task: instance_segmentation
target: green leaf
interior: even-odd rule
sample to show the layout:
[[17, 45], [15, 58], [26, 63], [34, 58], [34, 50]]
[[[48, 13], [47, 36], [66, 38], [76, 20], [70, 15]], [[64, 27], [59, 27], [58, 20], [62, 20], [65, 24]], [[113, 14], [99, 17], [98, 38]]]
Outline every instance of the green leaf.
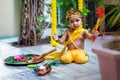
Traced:
[[40, 16], [37, 18], [37, 21], [40, 23], [46, 20], [46, 17]]
[[63, 2], [59, 1], [58, 3], [57, 1], [57, 7], [63, 6]]
[[104, 0], [100, 0], [97, 2], [97, 6], [104, 6], [106, 3], [106, 1]]
[[41, 33], [42, 30], [42, 27], [37, 27], [37, 31], [38, 29]]
[[45, 3], [45, 4], [47, 7], [51, 7], [51, 4], [49, 3]]
[[74, 8], [77, 8], [77, 1], [76, 0], [72, 0], [72, 5], [73, 3]]
[[83, 15], [87, 16], [90, 11], [90, 10], [84, 7], [82, 11]]
[[111, 7], [109, 12], [106, 14], [106, 18], [109, 17], [110, 17], [108, 21], [107, 27], [109, 25], [114, 26], [112, 25], [116, 25], [116, 23], [120, 18], [120, 6], [118, 5]]

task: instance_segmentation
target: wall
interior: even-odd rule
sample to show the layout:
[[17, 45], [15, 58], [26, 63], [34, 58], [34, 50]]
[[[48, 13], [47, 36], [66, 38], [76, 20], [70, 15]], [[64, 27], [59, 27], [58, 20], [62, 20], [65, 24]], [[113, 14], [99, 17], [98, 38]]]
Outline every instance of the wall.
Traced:
[[0, 0], [0, 37], [3, 36], [13, 36], [18, 34], [19, 29], [20, 15], [20, 0]]

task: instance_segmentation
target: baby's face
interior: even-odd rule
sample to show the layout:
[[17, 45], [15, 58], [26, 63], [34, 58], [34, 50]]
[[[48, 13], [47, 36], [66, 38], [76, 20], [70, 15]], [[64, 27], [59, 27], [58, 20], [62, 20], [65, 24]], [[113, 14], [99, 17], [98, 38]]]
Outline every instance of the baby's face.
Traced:
[[70, 17], [69, 18], [68, 23], [69, 21], [70, 28], [75, 29], [79, 27], [82, 23], [82, 19], [78, 16], [80, 15], [73, 15]]

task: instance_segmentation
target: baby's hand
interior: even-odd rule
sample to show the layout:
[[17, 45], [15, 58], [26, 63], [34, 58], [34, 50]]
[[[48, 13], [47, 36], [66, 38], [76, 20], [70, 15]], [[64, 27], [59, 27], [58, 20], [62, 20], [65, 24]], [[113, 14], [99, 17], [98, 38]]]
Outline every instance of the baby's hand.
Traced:
[[56, 34], [56, 33], [51, 37], [56, 41], [59, 39], [57, 35]]
[[93, 34], [93, 36], [97, 37], [99, 34], [99, 33], [96, 29]]
[[95, 30], [91, 39], [92, 41], [93, 43], [97, 37], [99, 34], [100, 33], [96, 30]]

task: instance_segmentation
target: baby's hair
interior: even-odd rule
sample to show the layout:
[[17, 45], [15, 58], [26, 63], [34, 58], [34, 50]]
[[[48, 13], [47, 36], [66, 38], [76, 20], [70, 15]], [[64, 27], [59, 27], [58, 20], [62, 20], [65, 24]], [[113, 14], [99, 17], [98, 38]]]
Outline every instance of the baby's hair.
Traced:
[[79, 15], [80, 18], [83, 18], [83, 14], [78, 10], [73, 8], [71, 8], [67, 11], [66, 16], [66, 20], [69, 20], [69, 16], [70, 17], [73, 15]]

